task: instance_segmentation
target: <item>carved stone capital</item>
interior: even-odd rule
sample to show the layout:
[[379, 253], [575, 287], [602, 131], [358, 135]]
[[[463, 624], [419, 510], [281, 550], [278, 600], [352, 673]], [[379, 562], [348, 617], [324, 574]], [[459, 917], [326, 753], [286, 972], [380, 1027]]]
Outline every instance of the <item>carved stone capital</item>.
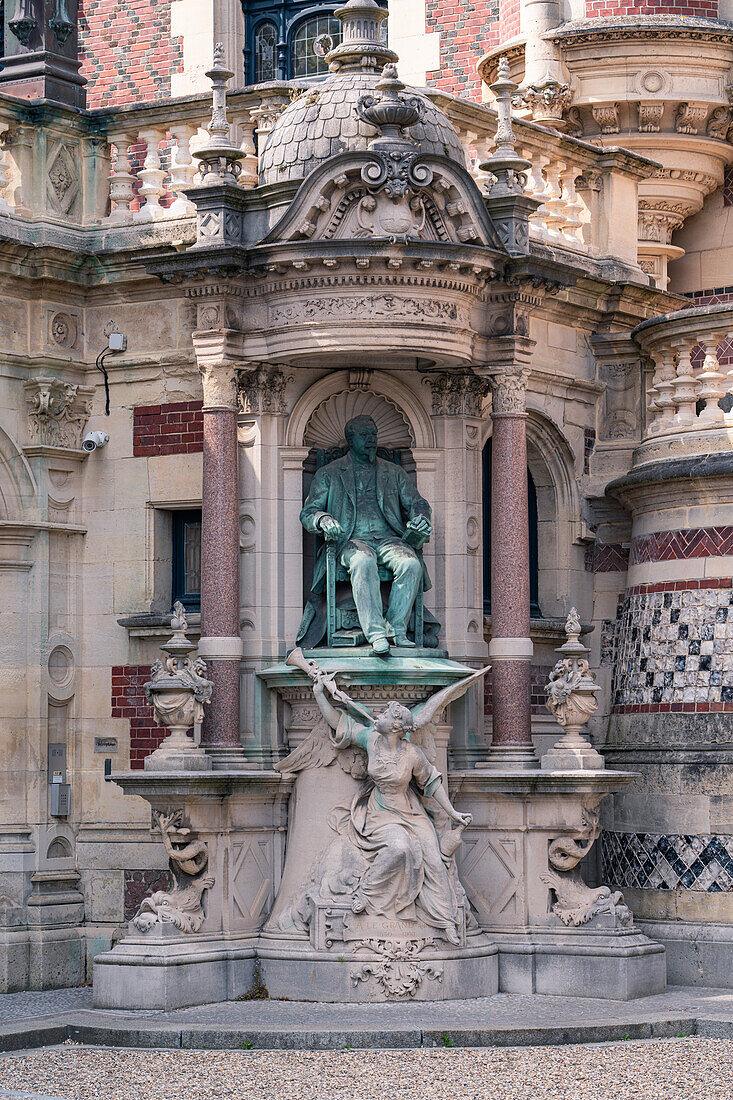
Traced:
[[504, 415], [526, 415], [526, 388], [530, 372], [529, 368], [517, 366], [513, 368], [504, 368], [499, 371], [489, 375], [492, 397], [492, 417]]
[[238, 382], [237, 373], [242, 365], [241, 345], [243, 338], [243, 333], [227, 329], [194, 332], [192, 338], [203, 387], [203, 410], [226, 409], [234, 411], [238, 410]]
[[483, 402], [489, 391], [489, 381], [474, 374], [440, 372], [430, 375], [425, 381], [431, 387], [433, 415], [462, 416], [481, 416]]
[[241, 371], [239, 375], [238, 394], [238, 404], [240, 412], [252, 414], [265, 413], [282, 415], [288, 412], [286, 393], [287, 386], [292, 377], [277, 367], [262, 365], [252, 370]]
[[235, 367], [229, 364], [212, 364], [208, 363], [199, 366], [203, 388], [203, 412], [226, 409], [236, 411], [238, 407], [238, 373]]
[[28, 409], [30, 434], [33, 441], [43, 445], [80, 449], [83, 431], [89, 417], [94, 389], [67, 383], [58, 379], [47, 377], [26, 380], [24, 384]]

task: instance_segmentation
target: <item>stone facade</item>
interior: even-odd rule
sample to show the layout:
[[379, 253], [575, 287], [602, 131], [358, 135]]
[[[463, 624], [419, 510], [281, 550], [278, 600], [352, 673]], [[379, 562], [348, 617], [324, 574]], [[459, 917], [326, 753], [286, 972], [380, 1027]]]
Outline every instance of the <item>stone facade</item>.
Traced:
[[[308, 589], [299, 510], [316, 466], [342, 444], [345, 420], [365, 412], [434, 508], [434, 534], [423, 553], [434, 586], [425, 599], [454, 661], [485, 664], [493, 617], [483, 595], [490, 485], [481, 457], [500, 414], [521, 416], [535, 503], [537, 615], [494, 651], [520, 686], [538, 755], [559, 736], [541, 696], [570, 606], [578, 606], [601, 691], [589, 729], [607, 764], [638, 776], [603, 807], [602, 881], [623, 891], [642, 929], [668, 946], [669, 979], [730, 985], [733, 925], [729, 711], [733, 710], [733, 499], [729, 450], [732, 333], [729, 73], [733, 41], [723, 4], [588, 5], [584, 18], [562, 24], [558, 5], [393, 3], [389, 41], [404, 53], [423, 113], [411, 132], [429, 172], [417, 178], [369, 160], [374, 129], [355, 113], [360, 96], [373, 94], [378, 73], [340, 71], [326, 83], [239, 87], [227, 98], [240, 184], [191, 192], [211, 113], [206, 70], [219, 37], [231, 70], [243, 73], [240, 4], [127, 4], [122, 13], [139, 31], [125, 37], [104, 3], [80, 5], [79, 47], [89, 109], [28, 104], [0, 95], [0, 330], [6, 355], [0, 373], [0, 750], [0, 988], [70, 984], [91, 976], [91, 959], [117, 939], [144, 894], [166, 889], [166, 860], [145, 802], [105, 780], [105, 770], [140, 773], [164, 735], [143, 695], [172, 604], [175, 513], [202, 507], [205, 460], [230, 470], [208, 520], [228, 561], [229, 585], [213, 581], [203, 623], [189, 616], [228, 718], [224, 756], [268, 773], [300, 734], [289, 703], [275, 702], [261, 675], [292, 647]], [[259, 844], [235, 852], [239, 885], [230, 909], [248, 936], [261, 930], [280, 881], [287, 799], [273, 781]], [[498, 931], [497, 899], [482, 894], [504, 852], [501, 822], [488, 817], [486, 792], [512, 800], [484, 777], [478, 785], [455, 779], [477, 820], [466, 862], [485, 860], [474, 887], [484, 926]], [[444, 767], [459, 776], [488, 758], [495, 718], [491, 680], [484, 697], [474, 689], [451, 715]], [[494, 92], [503, 47], [519, 88], [512, 122], [517, 192], [501, 195]], [[520, 376], [521, 409], [497, 380]], [[87, 432], [105, 432], [110, 441], [89, 452], [82, 445]], [[533, 915], [551, 895], [533, 879]], [[38, 944], [59, 944], [55, 970]], [[392, 193], [369, 187], [384, 175]]]

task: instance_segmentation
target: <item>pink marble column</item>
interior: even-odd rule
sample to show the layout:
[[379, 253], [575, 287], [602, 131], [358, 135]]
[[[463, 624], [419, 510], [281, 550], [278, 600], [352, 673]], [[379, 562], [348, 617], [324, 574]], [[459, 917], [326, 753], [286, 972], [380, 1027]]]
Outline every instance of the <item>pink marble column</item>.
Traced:
[[228, 364], [201, 369], [204, 382], [201, 565], [202, 626], [198, 653], [206, 660], [208, 678], [214, 682], [211, 701], [206, 709], [202, 732], [202, 745], [213, 758], [213, 766], [231, 766], [243, 758], [240, 742], [240, 664], [242, 649], [239, 626], [239, 499], [236, 373]]
[[538, 766], [531, 737], [531, 698], [530, 665], [532, 650], [530, 635], [530, 586], [525, 394], [527, 372], [518, 367], [491, 376], [493, 404], [491, 528], [491, 639], [488, 656], [492, 666], [493, 738], [487, 760], [478, 766], [497, 768], [533, 768]]

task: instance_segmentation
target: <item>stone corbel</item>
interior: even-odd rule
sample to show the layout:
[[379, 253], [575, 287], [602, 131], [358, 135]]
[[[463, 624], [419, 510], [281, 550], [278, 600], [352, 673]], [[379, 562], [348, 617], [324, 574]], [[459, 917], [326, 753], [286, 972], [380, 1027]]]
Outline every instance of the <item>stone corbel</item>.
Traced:
[[697, 135], [698, 131], [703, 125], [707, 114], [708, 108], [707, 104], [698, 104], [686, 102], [679, 104], [675, 115], [675, 128], [676, 132], [686, 134]]
[[539, 878], [549, 887], [553, 898], [551, 910], [565, 925], [582, 926], [600, 916], [605, 916], [611, 920], [613, 927], [630, 928], [633, 924], [633, 915], [624, 902], [622, 893], [605, 886], [590, 888], [582, 879], [577, 869], [578, 864], [589, 852], [601, 833], [599, 817], [602, 796], [584, 799], [582, 810], [583, 826], [574, 832], [551, 841], [548, 850], [548, 871], [541, 873]]
[[489, 392], [489, 380], [472, 373], [456, 373], [440, 372], [428, 376], [424, 381], [430, 386], [432, 398], [432, 412], [434, 416], [461, 416], [480, 417], [485, 399]]
[[288, 411], [286, 392], [288, 384], [294, 378], [278, 367], [261, 364], [252, 369], [242, 370], [239, 376], [238, 393], [239, 411], [249, 415], [264, 413], [279, 415], [285, 415]]
[[83, 387], [55, 378], [43, 376], [24, 382], [28, 412], [30, 437], [34, 444], [77, 450], [81, 447], [82, 434], [89, 417], [94, 387]]

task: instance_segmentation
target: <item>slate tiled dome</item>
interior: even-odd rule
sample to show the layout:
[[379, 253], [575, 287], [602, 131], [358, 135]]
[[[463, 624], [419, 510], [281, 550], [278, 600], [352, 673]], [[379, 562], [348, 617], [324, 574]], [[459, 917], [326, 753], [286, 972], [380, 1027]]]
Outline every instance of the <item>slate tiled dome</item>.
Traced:
[[[344, 71], [330, 75], [321, 83], [299, 97], [282, 112], [269, 135], [260, 159], [260, 181], [265, 184], [302, 179], [330, 157], [345, 151], [366, 149], [368, 140], [375, 135], [375, 129], [357, 117], [355, 108], [360, 95], [373, 91], [380, 73]], [[465, 166], [465, 157], [457, 133], [443, 112], [424, 96], [418, 96], [426, 104], [423, 118], [409, 130], [410, 137], [418, 142], [422, 152], [448, 156]], [[407, 88], [404, 94], [416, 94], [413, 89]]]
[[[380, 26], [388, 13], [373, 0], [348, 0], [347, 4], [333, 13], [343, 22], [343, 41], [326, 57], [332, 70], [328, 77], [301, 95], [284, 110], [277, 120], [260, 155], [260, 182], [266, 184], [303, 179], [327, 159], [342, 152], [367, 149], [368, 140], [376, 135], [376, 131], [357, 116], [355, 109], [360, 96], [373, 91], [380, 78], [382, 66], [397, 60], [397, 55], [387, 48], [381, 37]], [[465, 167], [465, 157], [457, 133], [444, 113], [425, 96], [408, 87], [405, 94], [416, 94], [425, 105], [422, 119], [409, 129], [410, 137], [417, 142], [422, 153], [449, 156]]]

